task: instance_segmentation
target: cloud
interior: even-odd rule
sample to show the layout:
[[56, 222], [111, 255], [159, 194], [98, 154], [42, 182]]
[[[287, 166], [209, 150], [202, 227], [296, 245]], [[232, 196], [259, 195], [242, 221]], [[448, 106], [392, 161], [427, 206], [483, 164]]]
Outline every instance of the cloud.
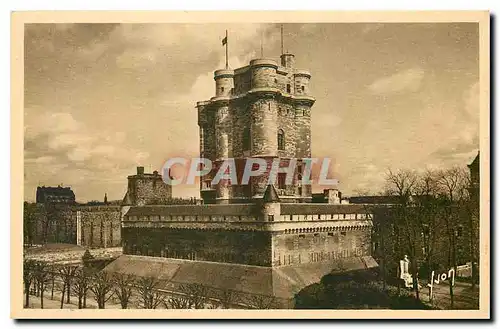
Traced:
[[474, 82], [463, 92], [463, 109], [457, 111], [457, 114], [463, 113], [463, 117], [456, 124], [454, 128], [456, 134], [451, 137], [447, 142], [431, 154], [438, 166], [442, 163], [451, 165], [461, 163], [475, 156], [479, 148], [479, 82]]
[[378, 95], [396, 93], [403, 91], [410, 91], [414, 92], [418, 90], [424, 77], [424, 70], [417, 68], [412, 68], [395, 74], [391, 76], [387, 77], [381, 78], [373, 82], [368, 88], [373, 94], [380, 94]]
[[[148, 159], [149, 153], [140, 151], [127, 145], [125, 133], [121, 132], [94, 131], [82, 123], [78, 122], [70, 113], [54, 113], [46, 112], [37, 114], [28, 110], [26, 118], [25, 129], [25, 169], [27, 184], [33, 188], [38, 184], [55, 185], [64, 182], [71, 185], [77, 189], [93, 184], [102, 184], [102, 182], [112, 180], [126, 186], [126, 176], [130, 173], [130, 169]], [[85, 198], [85, 194], [79, 196]]]
[[[211, 58], [211, 54], [216, 54], [223, 59], [224, 49], [220, 43], [225, 34], [225, 28], [229, 31], [228, 42], [231, 55], [239, 56], [240, 54], [247, 53], [249, 49], [261, 41], [254, 36], [262, 35], [272, 26], [268, 24], [212, 24], [208, 25], [194, 24], [187, 25], [183, 24], [125, 24], [119, 26], [111, 35], [111, 41], [123, 44], [124, 51], [116, 59], [117, 66], [121, 68], [138, 69], [148, 66], [156, 65], [161, 62], [173, 62], [191, 64], [202, 62]], [[267, 40], [275, 36], [266, 34]]]

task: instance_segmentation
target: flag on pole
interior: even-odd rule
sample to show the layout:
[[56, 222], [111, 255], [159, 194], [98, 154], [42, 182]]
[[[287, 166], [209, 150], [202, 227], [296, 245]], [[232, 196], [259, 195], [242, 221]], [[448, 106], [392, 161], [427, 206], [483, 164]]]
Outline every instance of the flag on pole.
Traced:
[[223, 47], [225, 44], [225, 50], [226, 56], [225, 56], [226, 61], [226, 65], [225, 66], [227, 70], [229, 66], [228, 65], [228, 43], [227, 45], [228, 34], [227, 29], [225, 33], [225, 38], [223, 38], [222, 43]]

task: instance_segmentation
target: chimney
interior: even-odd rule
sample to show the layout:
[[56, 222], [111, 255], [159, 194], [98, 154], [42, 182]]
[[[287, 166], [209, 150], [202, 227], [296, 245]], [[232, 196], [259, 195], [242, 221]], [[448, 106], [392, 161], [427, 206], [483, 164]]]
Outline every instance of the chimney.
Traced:
[[294, 68], [295, 60], [294, 55], [289, 53], [285, 53], [280, 56], [281, 60], [281, 66], [288, 68]]
[[137, 175], [143, 175], [144, 173], [144, 167], [140, 166], [142, 167], [137, 167]]

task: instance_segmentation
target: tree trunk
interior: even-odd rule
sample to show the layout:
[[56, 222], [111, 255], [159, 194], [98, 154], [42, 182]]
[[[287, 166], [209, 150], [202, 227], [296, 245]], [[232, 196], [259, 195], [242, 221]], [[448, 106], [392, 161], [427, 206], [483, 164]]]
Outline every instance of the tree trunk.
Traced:
[[400, 277], [401, 275], [400, 266], [398, 263], [396, 274], [397, 272], [397, 295], [400, 296], [401, 294], [401, 289], [402, 279]]
[[78, 309], [82, 309], [82, 297], [84, 297], [80, 294], [79, 293], [78, 300]]
[[63, 287], [61, 296], [60, 309], [63, 309], [64, 300], [65, 292], [66, 285], [63, 282]]
[[86, 308], [87, 292], [85, 292], [83, 298], [83, 308]]
[[101, 295], [98, 299], [98, 308], [100, 309], [104, 309], [105, 307], [105, 305], [104, 296], [101, 297]]
[[476, 283], [476, 278], [475, 261], [475, 253], [473, 231], [473, 225], [471, 225], [470, 240], [470, 248], [471, 258], [470, 256], [471, 262], [471, 286], [473, 290], [474, 290]]
[[67, 286], [66, 299], [66, 303], [69, 304], [70, 302], [70, 282], [68, 279]]
[[[448, 280], [449, 282], [450, 301], [450, 309], [453, 309], [454, 307], [454, 293], [452, 284], [452, 280]], [[452, 257], [453, 251], [453, 243], [451, 243], [449, 251], [449, 257], [451, 266], [454, 267], [453, 260], [453, 255]], [[449, 239], [452, 240], [452, 239], [453, 238]]]
[[43, 301], [44, 303], [43, 297], [44, 289], [44, 285], [45, 284], [41, 283], [40, 290], [40, 298], [41, 306], [42, 310], [44, 308], [44, 304]]
[[28, 308], [29, 306], [29, 301], [30, 289], [31, 283], [29, 282], [27, 283], [25, 283], [25, 290], [26, 294], [25, 299], [25, 308]]
[[420, 300], [419, 293], [418, 284], [418, 280], [417, 267], [415, 254], [416, 254], [413, 250], [413, 256], [412, 254], [413, 259], [412, 264], [413, 285], [414, 290], [415, 292], [415, 296], [418, 301]]
[[51, 300], [55, 299], [54, 298], [54, 288], [55, 282], [55, 278], [53, 275], [51, 285]]

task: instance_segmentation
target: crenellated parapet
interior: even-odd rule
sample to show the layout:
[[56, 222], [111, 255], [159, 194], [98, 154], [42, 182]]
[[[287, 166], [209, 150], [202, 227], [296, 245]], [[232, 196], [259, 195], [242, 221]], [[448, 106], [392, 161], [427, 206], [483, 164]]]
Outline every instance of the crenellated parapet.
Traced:
[[[245, 199], [249, 202], [257, 202], [264, 192], [268, 178], [265, 174], [258, 179], [252, 179], [248, 188], [233, 183], [229, 184], [224, 180], [211, 187], [209, 182], [225, 159], [232, 158], [242, 160], [240, 164], [244, 168], [244, 160], [250, 157], [258, 157], [270, 163], [277, 158], [285, 162], [291, 158], [301, 159], [311, 157], [311, 109], [316, 99], [310, 95], [309, 82], [311, 78], [311, 72], [295, 67], [295, 58], [293, 54], [282, 54], [280, 63], [270, 58], [259, 58], [251, 60], [248, 65], [234, 69], [219, 69], [214, 72], [215, 88], [214, 96], [208, 100], [197, 102], [199, 132], [200, 136], [200, 156], [211, 160], [214, 165], [212, 172], [200, 184], [200, 193], [206, 203], [230, 204]], [[310, 188], [299, 186], [298, 180], [294, 179], [291, 185], [285, 187], [282, 183], [278, 186], [280, 195], [285, 196], [292, 202], [308, 202], [311, 198]], [[237, 167], [238, 172], [243, 168]]]
[[366, 211], [361, 205], [330, 205], [265, 203], [261, 206], [250, 204], [210, 205], [188, 205], [131, 207], [125, 215], [122, 223], [122, 227], [153, 227], [197, 229], [224, 229], [295, 232], [307, 232], [311, 229], [319, 231], [357, 228], [363, 229], [372, 227], [372, 214]]

